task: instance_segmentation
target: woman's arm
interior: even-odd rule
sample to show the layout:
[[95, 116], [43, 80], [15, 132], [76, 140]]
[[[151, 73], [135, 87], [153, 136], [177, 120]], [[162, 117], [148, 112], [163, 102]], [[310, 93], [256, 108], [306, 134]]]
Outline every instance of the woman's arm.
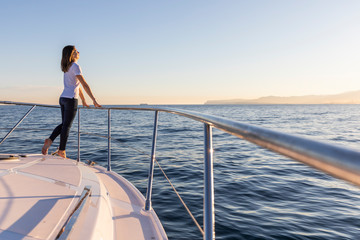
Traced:
[[86, 100], [83, 94], [82, 89], [80, 86], [79, 91], [79, 95], [82, 101], [82, 105], [86, 107], [90, 107], [89, 106], [86, 102]]
[[[93, 95], [91, 90], [89, 86], [82, 75], [76, 75], [77, 78], [80, 82], [84, 88], [85, 91], [93, 101], [95, 107], [101, 107], [101, 105], [97, 103], [97, 102], [94, 96]], [[80, 91], [79, 94], [80, 96]]]

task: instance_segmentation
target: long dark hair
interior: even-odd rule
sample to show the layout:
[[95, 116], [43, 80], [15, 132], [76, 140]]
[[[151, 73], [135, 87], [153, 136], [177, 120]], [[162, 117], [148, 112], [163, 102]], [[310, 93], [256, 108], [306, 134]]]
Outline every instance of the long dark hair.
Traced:
[[63, 72], [67, 72], [69, 69], [72, 63], [75, 61], [73, 55], [74, 50], [75, 52], [75, 46], [69, 45], [67, 46], [65, 46], [62, 51], [61, 69]]

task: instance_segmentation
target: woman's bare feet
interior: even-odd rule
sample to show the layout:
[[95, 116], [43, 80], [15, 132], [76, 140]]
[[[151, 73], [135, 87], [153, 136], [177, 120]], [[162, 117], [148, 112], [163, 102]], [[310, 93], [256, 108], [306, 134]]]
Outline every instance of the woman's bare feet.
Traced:
[[66, 158], [66, 154], [65, 150], [58, 150], [57, 154], [61, 157]]
[[52, 140], [48, 138], [46, 139], [45, 140], [44, 144], [42, 148], [42, 153], [43, 155], [47, 155], [48, 154], [48, 150], [52, 143]]

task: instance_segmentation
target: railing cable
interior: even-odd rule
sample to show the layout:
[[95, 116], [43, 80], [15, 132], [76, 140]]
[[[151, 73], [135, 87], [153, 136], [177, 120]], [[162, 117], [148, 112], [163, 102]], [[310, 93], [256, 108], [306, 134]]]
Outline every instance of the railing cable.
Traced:
[[[169, 183], [175, 193], [179, 199], [190, 216], [201, 233], [203, 236], [204, 234], [204, 232], [200, 225], [184, 201], [179, 193], [176, 189], [167, 175], [155, 157], [155, 162], [156, 162], [159, 168]], [[135, 151], [149, 157], [151, 155], [143, 151], [133, 147], [117, 139], [111, 138], [111, 139], [116, 141]], [[106, 136], [102, 136], [102, 135], [85, 132], [80, 132], [83, 134], [91, 135], [99, 137], [107, 138]]]
[[[185, 203], [180, 195], [163, 169], [155, 157], [155, 162], [156, 162], [159, 168], [169, 183], [175, 193], [178, 197], [181, 202], [190, 216], [202, 235], [204, 235], [204, 232], [200, 225], [190, 210]], [[125, 146], [138, 152], [149, 157], [150, 157], [150, 154], [146, 153], [143, 151], [130, 146], [127, 144], [117, 139], [114, 139], [114, 140], [119, 142], [120, 143], [125, 145]]]
[[194, 222], [202, 234], [203, 235], [204, 235], [204, 231], [203, 230], [193, 215], [190, 210], [187, 206], [185, 202], [183, 200], [179, 193], [178, 193], [176, 189], [162, 168], [157, 160], [155, 158], [156, 163], [158, 164], [159, 168], [160, 169], [167, 180], [178, 197], [187, 211]]

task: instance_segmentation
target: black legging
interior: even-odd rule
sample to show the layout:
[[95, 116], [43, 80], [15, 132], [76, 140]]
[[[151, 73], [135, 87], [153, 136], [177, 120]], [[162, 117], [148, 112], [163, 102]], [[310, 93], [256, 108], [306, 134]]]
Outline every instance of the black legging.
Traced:
[[78, 106], [78, 99], [71, 98], [65, 98], [61, 97], [59, 101], [61, 107], [62, 123], [55, 128], [50, 137], [50, 138], [53, 142], [59, 134], [60, 136], [60, 143], [59, 150], [65, 150], [67, 141], [72, 123], [76, 115], [77, 110]]

